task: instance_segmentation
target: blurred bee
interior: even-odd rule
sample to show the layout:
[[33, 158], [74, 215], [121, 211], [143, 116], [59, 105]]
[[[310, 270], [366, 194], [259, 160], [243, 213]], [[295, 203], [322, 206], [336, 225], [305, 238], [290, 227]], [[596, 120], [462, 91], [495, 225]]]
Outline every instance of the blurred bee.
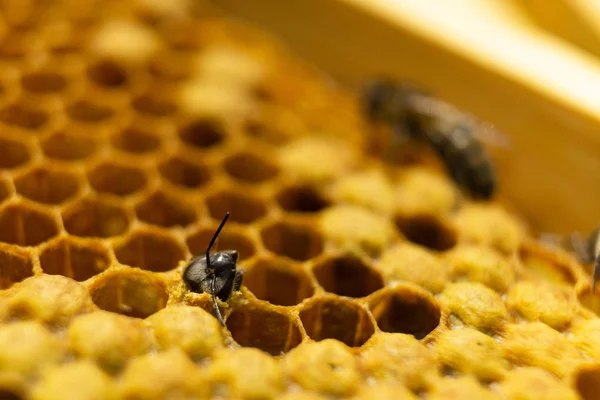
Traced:
[[365, 110], [368, 118], [375, 122], [382, 122], [390, 125], [398, 142], [410, 140], [428, 144], [435, 150], [444, 164], [450, 176], [462, 189], [475, 199], [490, 199], [496, 190], [496, 175], [494, 167], [484, 148], [475, 135], [487, 134], [486, 142], [497, 141], [496, 145], [502, 145], [500, 135], [496, 135], [490, 128], [479, 123], [472, 118], [446, 103], [418, 89], [405, 84], [398, 84], [384, 80], [376, 80], [367, 85], [363, 99]]

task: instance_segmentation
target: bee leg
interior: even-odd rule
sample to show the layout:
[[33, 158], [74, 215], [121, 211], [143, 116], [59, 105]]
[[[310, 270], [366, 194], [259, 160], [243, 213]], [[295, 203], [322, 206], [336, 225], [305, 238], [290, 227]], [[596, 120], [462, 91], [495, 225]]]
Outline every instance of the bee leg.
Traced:
[[216, 298], [215, 291], [215, 282], [216, 278], [214, 275], [213, 278], [211, 282], [211, 286], [212, 296], [214, 306], [217, 316], [217, 318], [219, 322], [222, 326], [225, 326], [222, 316], [220, 312]]
[[245, 270], [243, 268], [239, 268], [241, 269], [236, 270], [233, 283], [233, 291], [239, 291], [241, 287]]

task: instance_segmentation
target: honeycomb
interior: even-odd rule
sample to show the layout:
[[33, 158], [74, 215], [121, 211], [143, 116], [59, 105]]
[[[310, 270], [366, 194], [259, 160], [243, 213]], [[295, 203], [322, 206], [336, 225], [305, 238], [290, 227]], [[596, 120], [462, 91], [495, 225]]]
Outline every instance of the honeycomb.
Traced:
[[[183, 0], [3, 0], [0, 22], [0, 398], [5, 399], [322, 399], [343, 397], [357, 399], [596, 399], [600, 392], [600, 297], [591, 292], [589, 273], [568, 254], [536, 244], [523, 220], [497, 203], [470, 203], [426, 157], [391, 166], [370, 152], [369, 136], [378, 134], [362, 118], [358, 98], [297, 58], [266, 33], [229, 18], [208, 4]], [[209, 295], [189, 292], [180, 277], [188, 259], [203, 251], [227, 210], [232, 217], [219, 238], [218, 249], [238, 249], [245, 283], [228, 303], [219, 302], [227, 327], [218, 325]]]

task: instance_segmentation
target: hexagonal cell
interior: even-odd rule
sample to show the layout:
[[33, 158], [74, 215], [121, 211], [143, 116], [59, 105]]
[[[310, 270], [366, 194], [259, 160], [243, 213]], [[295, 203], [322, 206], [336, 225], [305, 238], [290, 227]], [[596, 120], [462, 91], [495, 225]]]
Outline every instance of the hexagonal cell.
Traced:
[[113, 61], [103, 60], [105, 61], [99, 61], [89, 66], [86, 71], [88, 79], [90, 80], [99, 86], [109, 88], [117, 88], [125, 86], [128, 81], [126, 70]]
[[171, 270], [177, 267], [178, 263], [185, 258], [186, 253], [182, 246], [173, 238], [165, 233], [153, 231], [137, 231], [128, 236], [125, 242], [115, 247], [115, 254], [119, 262], [123, 264], [155, 272], [163, 272]]
[[119, 164], [111, 162], [104, 162], [87, 173], [89, 182], [93, 189], [101, 193], [107, 193], [119, 196], [126, 196], [134, 193], [144, 188], [147, 182], [145, 172], [141, 169], [136, 167]]
[[177, 108], [175, 103], [163, 95], [148, 93], [149, 94], [142, 95], [134, 99], [132, 103], [133, 108], [139, 113], [157, 117], [165, 117], [174, 113]]
[[302, 268], [286, 259], [276, 258], [268, 258], [258, 260], [251, 265], [247, 270], [244, 276], [244, 284], [257, 298], [267, 301], [271, 304], [285, 306], [292, 306], [298, 304], [307, 298], [313, 295], [314, 291], [310, 278]]
[[35, 246], [46, 241], [54, 236], [58, 234], [59, 229], [54, 218], [50, 214], [24, 204], [10, 204], [0, 210], [0, 241], [2, 242], [24, 246]]
[[101, 237], [103, 238], [121, 235], [128, 229], [130, 222], [127, 211], [123, 208], [116, 204], [103, 199], [83, 199], [62, 212], [65, 229], [72, 235], [84, 237]]
[[70, 105], [66, 109], [67, 115], [73, 120], [83, 123], [97, 123], [110, 119], [114, 114], [114, 110], [108, 107], [85, 100], [80, 100]]
[[558, 284], [574, 285], [577, 279], [570, 267], [559, 262], [554, 255], [542, 248], [535, 248], [532, 246], [526, 245], [521, 248], [520, 255], [521, 264], [529, 275], [534, 278], [538, 278]]
[[39, 166], [14, 180], [16, 191], [23, 196], [37, 202], [48, 204], [59, 204], [72, 197], [78, 192], [80, 186], [79, 176], [73, 172], [40, 166]]
[[596, 400], [600, 391], [600, 365], [594, 363], [580, 365], [574, 374], [573, 383], [574, 388], [580, 396], [582, 400]]
[[350, 254], [326, 259], [320, 262], [313, 268], [313, 272], [318, 282], [326, 291], [343, 296], [358, 298], [367, 296], [383, 287], [383, 280], [380, 274], [358, 257]]
[[386, 290], [378, 296], [371, 300], [370, 307], [380, 329], [386, 332], [410, 334], [414, 336], [418, 339], [422, 339], [435, 329], [439, 324], [441, 316], [440, 306], [433, 296], [424, 290], [418, 290], [411, 286], [398, 286], [392, 289]]
[[40, 253], [40, 262], [42, 269], [46, 274], [55, 275], [62, 275], [78, 281], [84, 281], [101, 272], [109, 266], [110, 258], [106, 250], [100, 243], [86, 242], [72, 238], [63, 238], [46, 245]]
[[0, 246], [0, 289], [4, 289], [8, 288], [14, 284], [23, 280], [33, 275], [33, 264], [29, 254], [23, 251], [19, 251], [15, 249], [9, 249], [5, 246]]
[[408, 218], [396, 218], [396, 224], [399, 230], [405, 235], [407, 239], [414, 243], [439, 251], [443, 251], [448, 250], [456, 245], [457, 241], [457, 233], [449, 226], [434, 216], [421, 215]]
[[289, 212], [310, 213], [318, 212], [327, 207], [329, 203], [316, 189], [309, 186], [290, 186], [280, 191], [276, 197], [277, 202], [282, 209]]
[[310, 225], [291, 222], [285, 222], [281, 221], [264, 227], [261, 232], [262, 241], [267, 249], [276, 254], [288, 257], [295, 260], [302, 261], [308, 260], [320, 254], [323, 250], [323, 239], [320, 233], [308, 226]]
[[239, 223], [246, 224], [251, 223], [265, 215], [267, 211], [267, 207], [261, 199], [252, 196], [239, 191], [225, 190], [211, 195], [207, 197], [206, 202], [211, 217], [217, 220], [222, 218], [228, 210], [231, 214], [231, 220]]
[[149, 153], [158, 149], [161, 143], [161, 139], [154, 134], [135, 127], [131, 127], [124, 130], [111, 138], [111, 143], [113, 147], [126, 152], [134, 154], [144, 154]]
[[13, 32], [5, 34], [0, 42], [0, 58], [11, 60], [15, 61], [24, 58], [27, 54], [29, 49], [31, 49], [32, 41], [31, 37], [26, 35]]
[[96, 148], [95, 142], [91, 139], [74, 135], [64, 132], [57, 132], [42, 140], [42, 149], [44, 153], [48, 158], [66, 161], [75, 161], [84, 159], [92, 155]]
[[27, 162], [30, 157], [29, 152], [25, 144], [18, 141], [6, 138], [0, 137], [0, 169], [8, 169], [17, 167]]
[[159, 52], [152, 57], [148, 64], [149, 71], [155, 78], [170, 82], [177, 82], [185, 80], [190, 77], [192, 67], [189, 61], [189, 55], [181, 52], [167, 50]]
[[233, 155], [227, 158], [224, 162], [225, 171], [232, 177], [240, 181], [251, 183], [260, 183], [274, 178], [278, 173], [278, 168], [263, 157], [251, 153], [241, 152]]
[[147, 223], [164, 227], [185, 226], [189, 225], [195, 222], [196, 218], [196, 212], [192, 208], [185, 204], [180, 200], [159, 191], [148, 197], [136, 206], [136, 213], [138, 218]]
[[37, 130], [42, 128], [47, 123], [50, 118], [49, 114], [43, 111], [34, 109], [21, 104], [13, 104], [0, 111], [0, 120], [6, 124], [16, 126], [28, 130]]
[[104, 310], [136, 318], [145, 318], [153, 314], [166, 306], [168, 298], [166, 287], [163, 281], [149, 272], [129, 269], [123, 269], [99, 277], [90, 288], [90, 292], [93, 302], [100, 308]]
[[374, 333], [375, 329], [366, 310], [360, 306], [350, 301], [337, 298], [319, 298], [311, 301], [303, 307], [300, 313], [300, 318], [307, 334], [310, 338], [316, 341], [320, 341], [326, 339], [336, 339], [351, 347], [358, 347], [364, 344]]
[[179, 132], [179, 137], [183, 142], [196, 148], [203, 149], [213, 147], [223, 142], [225, 138], [225, 130], [221, 123], [215, 120], [209, 119], [201, 119], [190, 123], [182, 127]]
[[68, 83], [66, 78], [60, 74], [48, 71], [41, 71], [39, 72], [32, 72], [21, 77], [21, 86], [27, 91], [36, 94], [43, 94], [58, 93], [64, 91]]
[[206, 184], [210, 180], [211, 176], [209, 168], [202, 164], [194, 162], [178, 156], [173, 156], [160, 164], [158, 167], [160, 174], [166, 179], [172, 183], [187, 188], [194, 189]]
[[[256, 252], [254, 242], [247, 236], [241, 232], [230, 229], [224, 229], [220, 234], [212, 251], [237, 250], [239, 254], [239, 260], [245, 260], [253, 256]], [[188, 248], [192, 254], [197, 255], [205, 252], [207, 247], [215, 232], [217, 226], [209, 228], [205, 228], [198, 231], [189, 236], [186, 241]]]
[[298, 327], [289, 317], [284, 314], [265, 308], [247, 305], [236, 309], [226, 320], [226, 325], [235, 341], [242, 346], [256, 348], [275, 356], [285, 353], [300, 344], [302, 339], [300, 331]]

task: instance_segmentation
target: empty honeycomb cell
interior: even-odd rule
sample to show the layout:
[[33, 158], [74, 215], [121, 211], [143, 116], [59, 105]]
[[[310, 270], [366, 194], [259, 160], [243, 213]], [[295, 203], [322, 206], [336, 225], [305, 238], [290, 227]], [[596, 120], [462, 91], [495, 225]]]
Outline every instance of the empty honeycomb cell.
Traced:
[[120, 397], [124, 400], [156, 400], [168, 398], [179, 399], [201, 399], [208, 398], [209, 387], [205, 377], [193, 362], [179, 349], [173, 349], [155, 354], [150, 354], [139, 357], [130, 362], [122, 376], [121, 381]]
[[573, 387], [577, 392], [582, 400], [593, 400], [597, 398], [598, 393], [600, 393], [600, 373], [598, 363], [583, 364], [578, 368], [573, 378]]
[[291, 306], [301, 303], [305, 298], [312, 297], [314, 290], [310, 278], [301, 266], [283, 258], [262, 258], [254, 262], [247, 270], [244, 276], [244, 285], [259, 299], [267, 301], [271, 304], [285, 306]]
[[28, 390], [26, 380], [21, 376], [14, 374], [2, 374], [0, 377], [0, 399], [7, 400], [22, 400], [28, 398]]
[[211, 314], [200, 308], [183, 305], [173, 305], [160, 310], [146, 319], [153, 329], [157, 343], [161, 349], [165, 350], [173, 348], [181, 348], [192, 360], [199, 360], [208, 357], [216, 350], [224, 346], [221, 328], [218, 322]]
[[250, 183], [260, 183], [274, 178], [278, 173], [277, 167], [265, 158], [253, 153], [247, 152], [239, 152], [228, 157], [224, 162], [224, 169], [229, 175], [239, 181]]
[[33, 263], [28, 252], [22, 251], [10, 248], [8, 246], [2, 245], [0, 248], [0, 290], [8, 288], [14, 284], [23, 280], [33, 275]]
[[24, 104], [16, 103], [18, 104], [13, 104], [6, 107], [0, 111], [0, 121], [4, 122], [5, 124], [14, 126], [31, 131], [35, 131], [39, 130], [50, 120], [50, 116], [46, 111], [28, 106]]
[[515, 284], [506, 295], [506, 304], [509, 310], [525, 320], [543, 322], [555, 329], [562, 330], [571, 323], [577, 310], [577, 300], [571, 289], [547, 282], [531, 282], [523, 281]]
[[2, 242], [24, 246], [35, 246], [44, 242], [57, 235], [59, 231], [57, 223], [53, 215], [46, 211], [29, 205], [20, 203], [21, 204], [8, 204], [0, 210], [0, 241]]
[[107, 193], [122, 196], [130, 195], [143, 189], [148, 181], [144, 170], [134, 166], [110, 162], [105, 162], [91, 169], [87, 174], [88, 180], [93, 189], [100, 193]]
[[48, 366], [58, 362], [63, 358], [66, 348], [63, 342], [40, 324], [34, 321], [22, 321], [0, 326], [0, 370], [4, 372], [15, 373], [28, 376], [35, 375]]
[[137, 271], [125, 269], [119, 270], [104, 274], [94, 281], [89, 290], [93, 301], [98, 307], [104, 310], [117, 313], [136, 318], [145, 318], [153, 314], [166, 306], [168, 296], [165, 285], [162, 279], [144, 271]]
[[457, 242], [457, 235], [455, 229], [448, 223], [441, 219], [427, 215], [419, 215], [407, 218], [400, 217], [396, 219], [396, 224], [400, 231], [405, 235], [407, 239], [414, 243], [427, 247], [433, 250], [442, 251], [448, 250], [455, 246]]
[[29, 161], [30, 157], [29, 151], [26, 145], [19, 141], [3, 137], [0, 137], [0, 169], [9, 169], [17, 167], [24, 164]]
[[445, 255], [444, 260], [448, 263], [450, 279], [454, 281], [465, 280], [473, 282], [479, 282], [501, 293], [505, 292], [515, 279], [515, 272], [512, 265], [497, 252], [493, 249], [480, 246], [464, 245], [453, 249]]
[[[214, 248], [213, 251], [237, 250], [239, 256], [237, 260], [245, 260], [251, 258], [256, 252], [255, 244], [251, 238], [243, 231], [238, 231], [230, 229], [221, 232]], [[214, 234], [217, 226], [209, 228], [204, 228], [194, 233], [187, 238], [186, 243], [191, 253], [195, 255], [204, 254]]]
[[341, 248], [354, 250], [359, 249], [371, 256], [379, 255], [383, 248], [389, 244], [395, 237], [395, 232], [392, 223], [386, 218], [362, 207], [351, 205], [337, 205], [328, 208], [322, 212], [319, 218], [319, 226], [325, 238], [332, 241], [335, 245]]
[[9, 314], [16, 318], [25, 319], [31, 319], [50, 324], [57, 327], [64, 326], [75, 316], [92, 311], [94, 307], [87, 290], [83, 285], [69, 278], [61, 276], [45, 274], [28, 278], [11, 288], [11, 295], [8, 301]]
[[65, 132], [58, 132], [42, 139], [41, 144], [42, 150], [47, 158], [64, 161], [72, 161], [83, 160], [91, 156], [96, 151], [96, 144], [94, 140], [89, 138], [78, 136]]
[[584, 357], [593, 360], [600, 359], [600, 319], [594, 319], [590, 320], [586, 320], [575, 323], [569, 336], [568, 335], [570, 341]]
[[417, 400], [417, 397], [413, 393], [403, 386], [390, 384], [379, 384], [375, 386], [363, 386], [357, 394], [351, 397], [352, 400], [368, 400], [372, 399], [385, 400]]
[[130, 222], [127, 211], [123, 208], [115, 203], [101, 198], [87, 198], [79, 201], [62, 212], [65, 229], [72, 235], [84, 237], [101, 237], [103, 238], [121, 235], [128, 229]]
[[107, 250], [100, 243], [77, 240], [75, 238], [67, 237], [51, 242], [44, 246], [40, 253], [39, 258], [42, 270], [47, 274], [56, 275], [62, 275], [78, 281], [84, 281], [101, 272], [109, 266], [110, 260]]
[[473, 375], [483, 382], [491, 382], [501, 380], [505, 375], [509, 368], [509, 364], [504, 358], [503, 350], [500, 344], [495, 340], [481, 332], [471, 328], [464, 328], [462, 329], [450, 330], [443, 333], [438, 337], [433, 348], [438, 356], [441, 364], [447, 369], [465, 374]]
[[335, 340], [326, 340], [319, 342], [309, 342], [295, 349], [287, 355], [284, 361], [284, 367], [290, 379], [305, 389], [331, 396], [348, 396], [356, 392], [362, 380], [357, 361], [347, 346]]
[[67, 87], [68, 83], [67, 78], [61, 74], [49, 71], [38, 71], [29, 73], [21, 77], [21, 86], [27, 91], [34, 94], [47, 94], [63, 92]]
[[262, 199], [243, 192], [232, 190], [225, 190], [209, 195], [206, 199], [206, 203], [210, 214], [212, 218], [218, 220], [222, 218], [228, 210], [231, 214], [231, 220], [243, 224], [249, 224], [264, 216], [267, 212], [267, 207]]
[[575, 392], [564, 383], [548, 372], [537, 368], [521, 368], [511, 371], [505, 379], [498, 387], [498, 391], [506, 400], [535, 400], [539, 399], [556, 400], [576, 400], [581, 398]]
[[408, 217], [422, 215], [429, 215], [437, 217], [441, 217], [445, 215], [455, 207], [457, 200], [457, 190], [447, 178], [432, 170], [424, 167], [419, 166], [407, 169], [399, 179], [397, 186], [394, 201], [396, 212], [403, 217]]
[[251, 305], [246, 305], [235, 309], [227, 319], [226, 325], [234, 340], [243, 347], [250, 347], [257, 348], [272, 355], [279, 355], [288, 351], [299, 345], [302, 339], [300, 331], [295, 322], [291, 320], [289, 316], [280, 312], [267, 308]]
[[555, 255], [547, 252], [540, 248], [536, 249], [529, 246], [525, 246], [521, 249], [520, 256], [521, 263], [529, 276], [534, 279], [540, 279], [558, 284], [567, 285], [573, 285], [577, 280], [572, 269], [568, 266], [558, 261]]
[[522, 324], [508, 325], [502, 336], [504, 340], [501, 343], [504, 349], [506, 359], [517, 366], [528, 366], [542, 368], [561, 378], [568, 376], [582, 359], [580, 354], [572, 343], [566, 337], [542, 322], [531, 322]]
[[451, 324], [456, 325], [462, 324], [474, 327], [485, 332], [495, 332], [500, 329], [507, 321], [508, 317], [508, 313], [500, 295], [487, 287], [479, 283], [463, 282], [448, 285], [439, 298], [440, 304], [447, 310]]
[[66, 107], [67, 116], [74, 121], [86, 124], [94, 124], [106, 121], [114, 116], [115, 110], [107, 106], [87, 100], [77, 100]]
[[203, 149], [214, 147], [220, 144], [225, 140], [226, 134], [225, 129], [221, 122], [215, 119], [203, 118], [188, 123], [182, 126], [179, 131], [179, 136], [182, 142], [192, 147], [192, 148]]
[[323, 251], [323, 240], [320, 234], [309, 225], [301, 223], [288, 221], [279, 221], [262, 228], [261, 235], [264, 246], [270, 251], [278, 255], [285, 256], [294, 260], [301, 261], [305, 261], [317, 256]]
[[148, 154], [158, 149], [161, 144], [161, 139], [154, 133], [141, 129], [138, 127], [129, 127], [112, 137], [111, 142], [112, 146], [127, 153], [136, 154]]
[[421, 286], [429, 290], [434, 293], [439, 293], [443, 288], [447, 279], [447, 268], [437, 255], [430, 252], [424, 247], [407, 242], [404, 242], [390, 248], [383, 252], [379, 260], [378, 269], [382, 272], [386, 282], [391, 283], [406, 281], [412, 282]]
[[438, 378], [438, 362], [436, 354], [410, 335], [383, 333], [378, 333], [362, 349], [359, 358], [361, 367], [369, 378], [373, 379], [378, 384], [384, 383], [391, 384], [403, 384], [411, 390], [417, 392], [423, 390]]
[[175, 113], [177, 109], [176, 105], [173, 101], [169, 99], [166, 93], [148, 93], [139, 96], [132, 100], [132, 105], [135, 111], [143, 115], [146, 115], [154, 117], [166, 117]]
[[129, 83], [129, 78], [126, 69], [117, 63], [111, 60], [98, 60], [87, 67], [86, 72], [87, 78], [97, 85], [103, 87], [113, 89], [125, 87]]
[[268, 355], [258, 350], [250, 348], [232, 349], [223, 349], [216, 352], [208, 371], [208, 379], [213, 389], [212, 396], [224, 395], [223, 386], [227, 387], [227, 392], [225, 398], [237, 398], [262, 400], [279, 398], [278, 395], [283, 391], [285, 384], [283, 372], [278, 362]]
[[395, 204], [393, 187], [391, 182], [385, 175], [383, 171], [376, 169], [371, 169], [350, 174], [336, 181], [330, 189], [332, 199], [339, 203], [345, 203], [354, 204], [365, 207], [374, 211], [386, 214], [391, 214], [394, 210]]
[[60, 169], [47, 165], [41, 165], [30, 170], [20, 176], [15, 178], [14, 182], [17, 193], [34, 201], [46, 204], [59, 204], [75, 196], [80, 189], [80, 182], [81, 178], [77, 173], [64, 169]]
[[452, 378], [447, 378], [443, 379], [436, 384], [428, 394], [427, 398], [431, 400], [444, 400], [467, 399], [490, 400], [499, 400], [504, 399], [498, 395], [482, 387], [472, 376], [462, 376], [464, 377]]
[[359, 305], [345, 299], [332, 297], [324, 298], [320, 297], [312, 300], [303, 305], [299, 315], [306, 332], [309, 337], [316, 341], [321, 341], [327, 339], [336, 339], [351, 347], [358, 347], [364, 344], [374, 333], [375, 329], [371, 320], [366, 310]]
[[96, 54], [101, 57], [134, 64], [141, 64], [147, 61], [160, 47], [160, 43], [158, 38], [155, 33], [141, 24], [133, 21], [113, 19], [103, 24], [95, 34], [90, 43], [90, 49]]
[[152, 338], [151, 333], [142, 320], [132, 318], [100, 310], [80, 316], [72, 321], [67, 332], [70, 348], [78, 357], [88, 358], [108, 372], [112, 373], [120, 371], [130, 359], [147, 352], [152, 347]]
[[123, 242], [115, 246], [115, 255], [120, 263], [150, 271], [157, 272], [164, 272], [174, 269], [180, 261], [184, 259], [186, 254], [183, 246], [170, 235], [159, 231], [136, 231], [129, 234]]
[[363, 259], [351, 254], [333, 257], [329, 257], [314, 266], [312, 271], [318, 282], [326, 291], [343, 296], [358, 298], [367, 296], [383, 287], [383, 280], [380, 274], [376, 271]]
[[289, 212], [306, 213], [313, 213], [318, 212], [328, 207], [330, 203], [321, 195], [317, 189], [307, 185], [299, 185], [297, 186], [291, 186], [281, 189], [276, 196], [276, 201], [282, 209]]
[[[211, 180], [211, 172], [209, 167], [202, 163], [177, 156], [173, 156], [158, 165], [158, 169], [163, 178], [164, 178], [173, 184], [190, 189], [195, 189], [205, 185]], [[231, 216], [235, 218], [237, 213], [233, 212]]]
[[168, 228], [178, 226], [187, 226], [195, 222], [197, 217], [195, 210], [190, 206], [186, 204], [179, 199], [167, 194], [163, 191], [157, 191], [146, 198], [135, 207], [136, 214], [139, 219], [149, 224], [155, 225]]
[[398, 285], [391, 289], [386, 289], [373, 298], [370, 303], [370, 307], [380, 329], [385, 332], [409, 334], [415, 336], [418, 340], [424, 338], [439, 325], [441, 316], [440, 305], [430, 293], [412, 286], [408, 286]]
[[110, 379], [111, 378], [95, 365], [88, 361], [79, 361], [55, 367], [48, 370], [34, 388], [31, 395], [31, 400], [77, 400], [81, 399], [92, 400], [116, 400], [119, 398], [116, 384]]

